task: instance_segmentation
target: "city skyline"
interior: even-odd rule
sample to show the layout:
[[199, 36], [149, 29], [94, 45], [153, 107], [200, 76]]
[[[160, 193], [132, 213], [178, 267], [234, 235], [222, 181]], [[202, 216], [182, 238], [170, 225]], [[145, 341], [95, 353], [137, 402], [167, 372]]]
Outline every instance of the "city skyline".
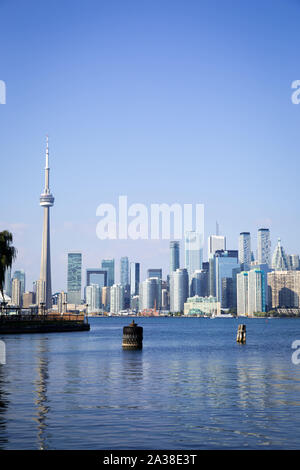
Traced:
[[[142, 269], [140, 269], [140, 282], [154, 276], [148, 274], [152, 271], [159, 271], [161, 279], [166, 279], [171, 273], [169, 264], [173, 249], [174, 241], [178, 247], [179, 255], [181, 259], [178, 268], [182, 269], [187, 267], [185, 257], [185, 243], [181, 240], [169, 240], [167, 257], [168, 259], [163, 261], [160, 266], [164, 265], [165, 267], [152, 268], [147, 265], [143, 265], [140, 261], [133, 262], [128, 256], [124, 255], [119, 258], [103, 259], [99, 259], [98, 264], [93, 263], [93, 267], [82, 262], [85, 257], [85, 253], [72, 251], [66, 253], [66, 275], [63, 285], [56, 290], [52, 288], [52, 295], [56, 292], [64, 291], [68, 292], [68, 286], [70, 282], [70, 256], [75, 255], [80, 256], [80, 275], [77, 267], [77, 274], [80, 278], [81, 288], [90, 284], [86, 282], [81, 284], [81, 276], [84, 280], [84, 273], [92, 272], [107, 273], [107, 277], [104, 285], [112, 286], [114, 284], [121, 284], [125, 286], [121, 281], [122, 277], [122, 261], [126, 260], [128, 272], [126, 275], [130, 283], [130, 273], [129, 266], [132, 264], [142, 264]], [[270, 268], [274, 265], [272, 259], [279, 256], [277, 251], [280, 250], [279, 255], [283, 249], [284, 256], [288, 258], [286, 262], [289, 267], [288, 269], [292, 269], [292, 257], [298, 258], [300, 253], [289, 253], [282, 245], [279, 237], [273, 247], [268, 245], [270, 252]], [[11, 279], [15, 278], [19, 278], [19, 272], [24, 276], [23, 286], [27, 277], [25, 270], [15, 268], [16, 262], [11, 269]], [[255, 240], [257, 248], [260, 246], [260, 234], [262, 230], [264, 231], [268, 230], [269, 240], [270, 236], [270, 229], [263, 228], [258, 228], [255, 237], [251, 238], [251, 241]], [[208, 253], [201, 263], [201, 265], [194, 270], [195, 274], [199, 269], [202, 270], [203, 263], [209, 261], [209, 242], [208, 244]], [[239, 253], [237, 256], [237, 263], [240, 256], [240, 249], [235, 250], [220, 248], [221, 251], [228, 252], [234, 252]], [[260, 256], [258, 250], [254, 251], [258, 254], [255, 256], [253, 250], [250, 251], [254, 257], [251, 261], [255, 261], [259, 263]], [[32, 291], [32, 286], [39, 280], [34, 280], [31, 285], [27, 280], [26, 291]], [[251, 237], [251, 232], [241, 232], [237, 238], [237, 246], [240, 243], [241, 237], [244, 233]], [[109, 281], [110, 264], [112, 268], [111, 280]], [[212, 239], [215, 235], [211, 235], [207, 238]], [[202, 256], [203, 249], [201, 246], [200, 251]], [[193, 272], [189, 277], [193, 278]], [[150, 260], [150, 266], [153, 264]], [[106, 263], [108, 267], [104, 267]], [[224, 234], [224, 239], [227, 237]]]

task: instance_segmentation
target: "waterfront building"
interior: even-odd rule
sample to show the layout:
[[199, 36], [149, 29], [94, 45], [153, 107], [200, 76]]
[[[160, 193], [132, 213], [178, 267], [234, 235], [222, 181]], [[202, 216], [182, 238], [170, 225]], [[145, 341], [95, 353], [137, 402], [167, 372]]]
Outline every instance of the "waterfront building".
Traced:
[[4, 287], [4, 293], [9, 297], [11, 297], [12, 282], [11, 273], [11, 267], [7, 267], [5, 272]]
[[281, 240], [279, 237], [277, 245], [273, 254], [272, 261], [272, 269], [276, 270], [277, 271], [285, 271], [290, 269], [290, 265], [288, 256], [286, 254], [284, 249], [281, 244]]
[[189, 294], [189, 279], [187, 269], [178, 269], [172, 273], [171, 272], [170, 279], [170, 311], [174, 313], [179, 312], [183, 313], [184, 309], [184, 304]]
[[271, 253], [270, 248], [271, 250], [270, 232], [269, 229], [265, 228], [261, 228], [258, 230], [257, 247], [257, 260], [258, 264], [267, 264], [270, 268], [271, 264]]
[[115, 260], [113, 259], [103, 259], [101, 263], [101, 268], [107, 271], [107, 286], [112, 286], [115, 282]]
[[256, 313], [265, 312], [266, 310], [266, 285], [265, 281], [266, 273], [262, 270], [254, 267], [250, 271], [242, 272], [237, 275], [237, 313], [244, 315], [252, 315]]
[[215, 259], [215, 282], [216, 296], [217, 300], [221, 302], [221, 307], [223, 307], [222, 302], [222, 278], [232, 278], [233, 280], [232, 289], [233, 287], [233, 297], [235, 297], [235, 277], [237, 273], [240, 269], [240, 265], [238, 261], [238, 254], [237, 250], [217, 250], [214, 257]]
[[251, 315], [258, 312], [266, 312], [266, 293], [265, 274], [263, 270], [257, 269], [251, 269], [248, 273], [248, 314]]
[[263, 271], [264, 275], [264, 285], [265, 305], [265, 312], [268, 308], [269, 302], [269, 297], [268, 280], [267, 276], [270, 271], [271, 273], [271, 269], [269, 265], [267, 264], [260, 264], [256, 261], [251, 263], [250, 270], [257, 269]]
[[46, 284], [44, 280], [38, 279], [40, 280], [36, 281], [36, 303], [40, 309], [41, 305], [45, 306], [45, 298]]
[[273, 271], [267, 274], [268, 279], [269, 293], [269, 305], [271, 309], [278, 308], [300, 308], [300, 271], [295, 271], [289, 270], [287, 271], [279, 270], [277, 271]]
[[131, 297], [134, 296], [139, 295], [140, 275], [140, 263], [131, 262], [130, 265], [130, 291]]
[[185, 267], [187, 271], [189, 277], [189, 281], [191, 281], [192, 276], [195, 271], [202, 269], [203, 255], [203, 234], [195, 231], [187, 231], [185, 234]]
[[223, 277], [221, 280], [221, 302], [222, 308], [229, 309], [234, 308], [236, 304], [235, 299], [236, 295], [236, 292], [234, 288], [234, 281], [233, 277]]
[[289, 256], [290, 268], [293, 270], [299, 270], [300, 268], [300, 266], [299, 255], [293, 254]]
[[110, 287], [110, 312], [114, 314], [118, 314], [124, 307], [124, 287], [120, 284], [115, 284]]
[[12, 283], [12, 293], [11, 302], [13, 306], [20, 307], [22, 306], [22, 300], [21, 281], [17, 278], [13, 278]]
[[59, 292], [55, 292], [57, 293], [53, 293], [52, 296], [52, 306], [58, 305], [58, 302]]
[[169, 294], [167, 289], [163, 288], [162, 290], [161, 299], [161, 306], [162, 310], [168, 310], [169, 308]]
[[82, 253], [73, 252], [68, 254], [68, 265], [67, 284], [68, 302], [72, 304], [80, 304], [81, 302], [82, 275]]
[[248, 285], [249, 287], [248, 280], [248, 271], [241, 271], [243, 272], [237, 274], [237, 314], [240, 315], [247, 315], [248, 313]]
[[214, 255], [217, 250], [221, 250], [225, 251], [226, 249], [226, 238], [225, 236], [217, 235], [212, 235], [208, 237], [208, 259], [211, 259]]
[[201, 297], [205, 297], [208, 296], [208, 292], [209, 274], [207, 270], [205, 269], [200, 269], [202, 270], [197, 270], [193, 273], [192, 278], [190, 284], [190, 296], [192, 297], [196, 295]]
[[97, 284], [91, 284], [86, 287], [86, 296], [87, 312], [90, 313], [97, 313], [100, 311], [101, 307], [101, 287]]
[[108, 286], [104, 286], [103, 288], [102, 286], [102, 303], [103, 309], [107, 312], [111, 311], [110, 310], [110, 289], [112, 289]]
[[26, 287], [26, 278], [24, 270], [16, 270], [13, 275], [13, 279], [17, 279], [20, 280], [21, 286], [21, 295], [23, 295], [25, 291]]
[[215, 263], [215, 256], [209, 259], [209, 275], [208, 273], [209, 279], [209, 296], [216, 296], [216, 282]]
[[159, 310], [161, 307], [161, 279], [157, 277], [148, 278], [140, 284], [139, 299], [139, 310], [141, 311], [151, 309], [155, 309]]
[[41, 260], [40, 281], [44, 282], [44, 301], [46, 311], [52, 307], [52, 298], [51, 275], [51, 268], [50, 245], [50, 209], [54, 204], [54, 198], [50, 191], [49, 183], [50, 174], [49, 159], [49, 155], [48, 138], [47, 136], [46, 151], [45, 182], [44, 190], [40, 197], [40, 206], [43, 207], [44, 213], [43, 232], [42, 243]]
[[131, 303], [130, 307], [132, 312], [138, 313], [139, 311], [139, 295], [134, 295], [136, 296], [131, 297]]
[[162, 279], [162, 269], [154, 268], [152, 268], [147, 270], [147, 278], [151, 278], [156, 277], [160, 279]]
[[244, 266], [244, 269], [247, 269], [248, 266], [250, 266], [251, 260], [251, 241], [250, 232], [241, 232], [239, 238], [239, 239], [238, 260], [240, 264]]
[[177, 269], [180, 268], [180, 242], [178, 241], [170, 241], [170, 273], [171, 273]]
[[184, 315], [221, 315], [221, 307], [220, 302], [217, 301], [216, 297], [210, 296], [203, 297], [199, 296], [192, 296], [194, 297], [187, 298], [187, 300], [184, 304]]
[[24, 309], [28, 309], [30, 306], [34, 305], [36, 301], [35, 297], [35, 293], [33, 292], [28, 292], [30, 291], [23, 293], [22, 300], [22, 306]]
[[[58, 294], [58, 298], [57, 307], [58, 313], [62, 313], [62, 314], [67, 312], [67, 305], [69, 297], [69, 293], [67, 294], [66, 292], [62, 291]], [[72, 303], [74, 302], [70, 302], [68, 303]]]
[[129, 262], [128, 257], [121, 257], [120, 262], [120, 282], [123, 287], [127, 286], [130, 284], [129, 279]]

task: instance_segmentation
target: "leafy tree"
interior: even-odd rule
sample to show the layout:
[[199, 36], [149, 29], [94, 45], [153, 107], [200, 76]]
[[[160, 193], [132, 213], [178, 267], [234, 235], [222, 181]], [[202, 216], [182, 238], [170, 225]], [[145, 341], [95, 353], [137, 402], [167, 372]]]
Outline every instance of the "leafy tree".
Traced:
[[12, 244], [13, 240], [13, 236], [10, 232], [5, 230], [5, 231], [0, 232], [0, 291], [4, 302], [5, 301], [4, 292], [5, 274], [7, 269], [11, 266], [13, 262], [16, 257], [17, 252], [16, 248]]

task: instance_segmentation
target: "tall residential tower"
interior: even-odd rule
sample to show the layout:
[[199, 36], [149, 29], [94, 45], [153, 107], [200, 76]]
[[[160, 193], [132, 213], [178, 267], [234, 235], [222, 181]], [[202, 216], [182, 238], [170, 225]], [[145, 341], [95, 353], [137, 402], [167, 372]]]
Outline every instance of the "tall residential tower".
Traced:
[[271, 249], [270, 233], [269, 229], [265, 228], [261, 228], [258, 230], [257, 247], [257, 260], [259, 264], [266, 264], [271, 267], [271, 260], [270, 247]]

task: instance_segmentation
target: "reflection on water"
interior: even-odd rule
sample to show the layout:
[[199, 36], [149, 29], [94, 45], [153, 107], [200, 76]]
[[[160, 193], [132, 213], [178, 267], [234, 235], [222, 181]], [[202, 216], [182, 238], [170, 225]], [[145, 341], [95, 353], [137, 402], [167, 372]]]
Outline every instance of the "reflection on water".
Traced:
[[6, 447], [5, 445], [8, 441], [6, 434], [6, 430], [5, 411], [7, 407], [8, 401], [8, 395], [6, 391], [5, 382], [4, 378], [5, 374], [4, 370], [5, 366], [4, 364], [0, 364], [0, 449], [4, 449]]
[[138, 382], [143, 381], [143, 371], [144, 367], [143, 360], [143, 350], [122, 350], [122, 361], [120, 369], [121, 371], [122, 377], [125, 382], [132, 382], [134, 386], [138, 386]]
[[35, 381], [35, 391], [36, 397], [35, 401], [36, 409], [36, 418], [34, 418], [37, 423], [37, 436], [38, 448], [41, 450], [47, 449], [46, 439], [47, 423], [46, 419], [47, 415], [50, 410], [47, 397], [47, 383], [49, 378], [48, 371], [48, 365], [49, 361], [48, 356], [48, 337], [41, 337], [37, 345], [37, 359], [38, 363], [36, 369], [37, 378]]
[[241, 348], [235, 342], [236, 322], [228, 320], [209, 321], [204, 319], [140, 319], [145, 333], [143, 350], [122, 350], [122, 330], [125, 320], [112, 318], [91, 320], [91, 331], [73, 334], [64, 334], [11, 336], [7, 338], [8, 361], [5, 366], [0, 367], [0, 447], [8, 449], [36, 448], [41, 449], [174, 449], [257, 448], [298, 448], [300, 443], [300, 367], [292, 364], [290, 345], [300, 331], [300, 321], [263, 322], [252, 320], [247, 323], [247, 344]]

